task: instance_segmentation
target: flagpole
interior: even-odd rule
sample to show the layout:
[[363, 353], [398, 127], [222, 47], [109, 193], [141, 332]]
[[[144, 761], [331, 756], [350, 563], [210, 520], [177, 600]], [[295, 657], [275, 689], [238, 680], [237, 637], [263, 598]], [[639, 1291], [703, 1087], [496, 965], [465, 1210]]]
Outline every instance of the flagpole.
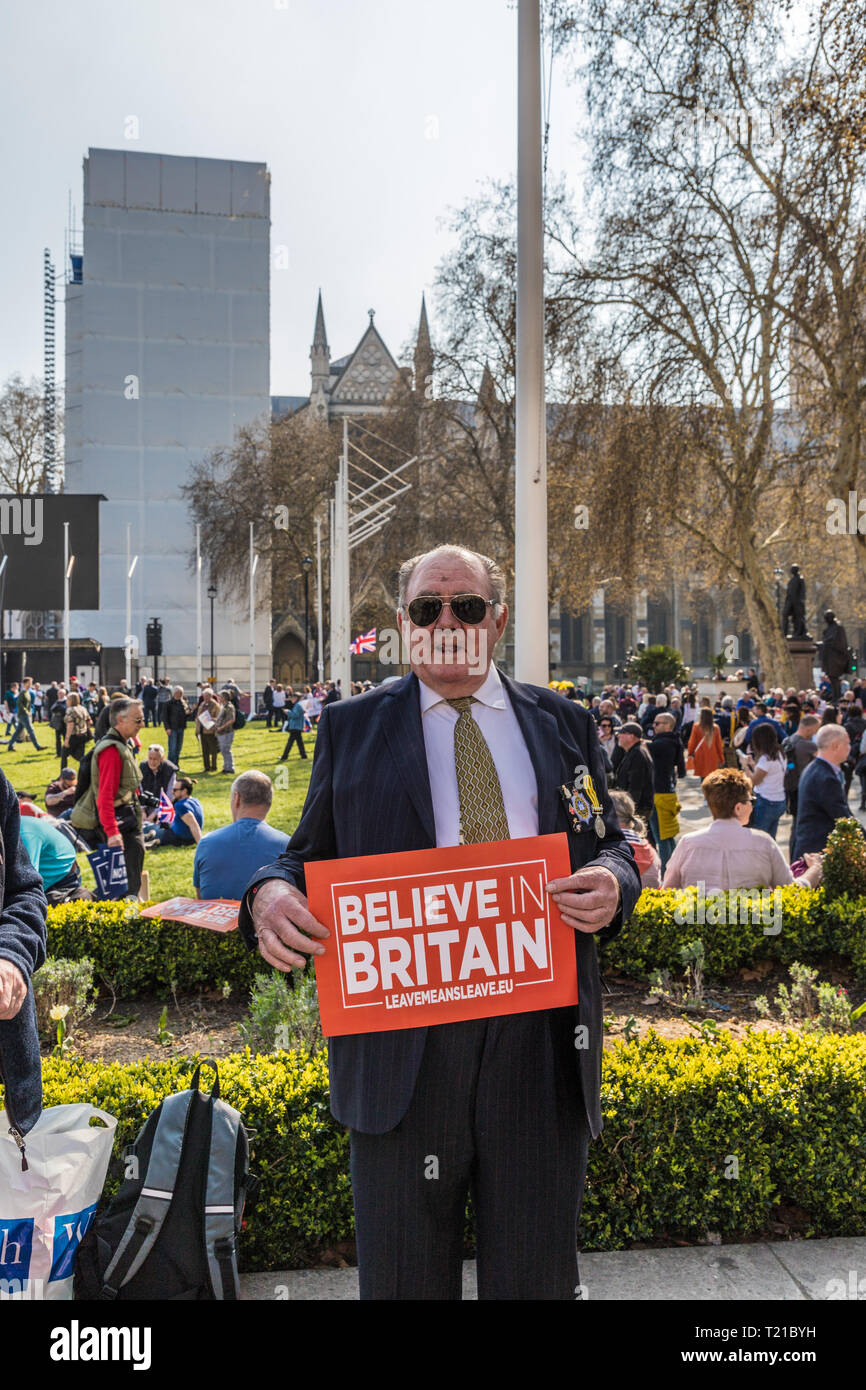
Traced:
[[201, 586], [202, 568], [201, 545], [201, 525], [196, 523], [196, 663], [197, 699], [201, 697], [202, 689], [202, 597]]
[[333, 670], [336, 635], [336, 596], [334, 555], [335, 555], [334, 535], [335, 529], [335, 498], [329, 500], [329, 667], [333, 679]]
[[518, 111], [516, 367], [515, 439], [515, 643], [514, 674], [518, 680], [546, 686], [549, 676], [548, 554], [547, 527], [546, 426], [544, 367], [544, 301], [542, 212], [543, 184], [541, 142], [541, 66], [539, 0], [518, 0]]
[[349, 650], [351, 639], [350, 557], [348, 450], [348, 421], [344, 416], [343, 425], [343, 459], [340, 526], [341, 532], [341, 599], [343, 638], [342, 651], [341, 688], [343, 696], [347, 699], [351, 692], [351, 654]]
[[322, 588], [321, 524], [321, 517], [317, 515], [316, 520], [317, 586], [317, 671], [319, 683], [323, 682], [324, 676]]
[[131, 564], [131, 523], [127, 523], [126, 534], [126, 599], [125, 678], [128, 691], [131, 686], [131, 579], [132, 575]]
[[70, 675], [69, 667], [70, 661], [70, 589], [71, 561], [69, 551], [69, 522], [64, 522], [64, 662], [64, 678], [68, 691]]
[[255, 694], [255, 607], [254, 578], [258, 558], [254, 553], [254, 522], [249, 524], [249, 652], [250, 674], [250, 719], [256, 714]]

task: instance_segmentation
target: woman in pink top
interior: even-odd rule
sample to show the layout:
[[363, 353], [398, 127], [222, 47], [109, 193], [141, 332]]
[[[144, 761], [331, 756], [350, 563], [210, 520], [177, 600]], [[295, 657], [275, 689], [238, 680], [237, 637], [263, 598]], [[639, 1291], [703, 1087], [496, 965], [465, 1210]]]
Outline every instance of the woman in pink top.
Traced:
[[817, 886], [821, 877], [821, 862], [814, 862], [799, 879], [795, 879], [776, 842], [765, 831], [749, 829], [746, 824], [751, 812], [752, 787], [748, 776], [740, 770], [725, 768], [709, 774], [703, 783], [703, 791], [714, 821], [707, 830], [687, 834], [680, 839], [667, 865], [662, 886], [666, 889], [702, 885], [707, 889], [737, 890], [743, 888], [780, 887], [795, 883], [807, 887]]

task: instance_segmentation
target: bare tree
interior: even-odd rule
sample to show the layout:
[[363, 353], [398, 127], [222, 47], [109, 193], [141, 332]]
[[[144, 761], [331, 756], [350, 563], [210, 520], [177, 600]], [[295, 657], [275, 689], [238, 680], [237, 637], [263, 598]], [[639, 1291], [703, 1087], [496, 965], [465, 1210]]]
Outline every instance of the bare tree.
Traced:
[[[630, 377], [630, 398], [651, 412], [663, 407], [665, 445], [650, 461], [655, 516], [660, 512], [679, 534], [691, 536], [722, 578], [740, 588], [751, 630], [767, 666], [786, 682], [794, 677], [779, 627], [770, 577], [774, 548], [781, 536], [793, 536], [789, 499], [826, 457], [826, 442], [788, 408], [790, 305], [801, 292], [807, 263], [791, 201], [776, 197], [742, 152], [754, 148], [756, 116], [769, 110], [776, 89], [767, 74], [779, 71], [777, 15], [770, 4], [668, 7], [651, 1], [591, 0], [570, 8], [567, 19], [588, 49], [596, 253], [583, 259], [572, 243], [573, 265], [563, 289], [598, 310], [607, 326], [609, 354], [619, 360]], [[775, 160], [784, 175], [794, 139], [783, 130], [771, 132]], [[739, 89], [731, 88], [732, 65], [743, 78]], [[684, 431], [681, 446], [670, 434]]]
[[41, 383], [34, 379], [27, 383], [17, 374], [9, 378], [0, 393], [0, 486], [4, 491], [20, 494], [44, 491], [43, 425], [44, 399]]
[[[729, 193], [722, 192], [706, 253], [715, 254], [718, 238], [739, 255], [734, 235], [744, 206], [763, 206], [765, 226], [777, 228], [777, 274], [759, 280], [764, 311], [785, 331], [776, 335], [777, 369], [773, 390], [781, 404], [788, 390], [801, 438], [811, 438], [814, 476], [823, 478], [823, 490], [812, 490], [813, 511], [801, 519], [808, 545], [822, 552], [830, 494], [846, 500], [862, 477], [862, 428], [866, 372], [864, 157], [866, 142], [866, 34], [859, 0], [815, 0], [795, 6], [773, 0], [672, 5], [654, 0], [583, 0], [556, 7], [553, 19], [561, 43], [580, 42], [585, 62], [600, 209], [610, 211], [629, 184], [636, 197], [622, 205], [634, 209], [642, 197], [649, 263], [660, 243], [654, 198], [660, 169], [666, 169], [685, 209], [696, 192], [711, 208], [722, 156]], [[850, 535], [861, 574], [866, 572], [866, 536], [858, 528]], [[750, 275], [751, 253], [737, 268], [743, 282]], [[766, 614], [766, 594], [756, 606]], [[790, 524], [780, 534], [794, 535]]]

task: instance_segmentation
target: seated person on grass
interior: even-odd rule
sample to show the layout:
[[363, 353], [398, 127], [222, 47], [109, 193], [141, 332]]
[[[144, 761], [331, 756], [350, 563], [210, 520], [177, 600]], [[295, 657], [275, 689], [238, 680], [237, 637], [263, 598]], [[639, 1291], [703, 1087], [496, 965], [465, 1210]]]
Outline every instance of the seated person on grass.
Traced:
[[183, 776], [177, 776], [171, 795], [174, 806], [174, 817], [170, 823], [160, 823], [156, 828], [157, 843], [164, 845], [185, 845], [198, 842], [202, 837], [203, 809], [200, 801], [191, 795], [196, 781]]
[[37, 818], [28, 816], [21, 819], [20, 836], [33, 866], [41, 876], [45, 892], [50, 902], [62, 900], [70, 896], [90, 896], [83, 888], [81, 874], [76, 858], [76, 850], [68, 838], [47, 818]]
[[77, 774], [74, 768], [66, 767], [61, 770], [59, 778], [53, 781], [47, 786], [44, 799], [47, 811], [53, 816], [59, 818], [67, 818], [75, 800], [77, 784]]
[[[141, 789], [157, 797], [163, 792], [171, 799], [178, 770], [177, 766], [166, 758], [164, 746], [158, 744], [152, 744], [148, 747], [146, 759], [141, 761], [139, 765], [142, 774]], [[154, 808], [145, 814], [145, 821], [155, 822], [157, 818], [157, 812]]]
[[273, 800], [273, 786], [269, 776], [257, 770], [250, 770], [238, 776], [232, 784], [230, 801], [232, 824], [218, 828], [200, 839], [195, 853], [193, 879], [197, 897], [205, 899], [222, 898], [240, 900], [250, 879], [256, 871], [282, 854], [288, 845], [288, 836], [267, 825], [266, 820]]

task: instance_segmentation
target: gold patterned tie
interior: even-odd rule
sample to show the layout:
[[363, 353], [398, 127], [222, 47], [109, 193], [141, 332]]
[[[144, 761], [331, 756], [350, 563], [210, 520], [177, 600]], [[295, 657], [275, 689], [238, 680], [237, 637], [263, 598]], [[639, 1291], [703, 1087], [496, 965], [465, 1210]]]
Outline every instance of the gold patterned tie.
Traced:
[[446, 701], [458, 712], [459, 717], [454, 728], [454, 744], [460, 814], [461, 843], [469, 844], [510, 839], [509, 829], [500, 782], [493, 758], [481, 730], [469, 711], [474, 697], [460, 697]]

